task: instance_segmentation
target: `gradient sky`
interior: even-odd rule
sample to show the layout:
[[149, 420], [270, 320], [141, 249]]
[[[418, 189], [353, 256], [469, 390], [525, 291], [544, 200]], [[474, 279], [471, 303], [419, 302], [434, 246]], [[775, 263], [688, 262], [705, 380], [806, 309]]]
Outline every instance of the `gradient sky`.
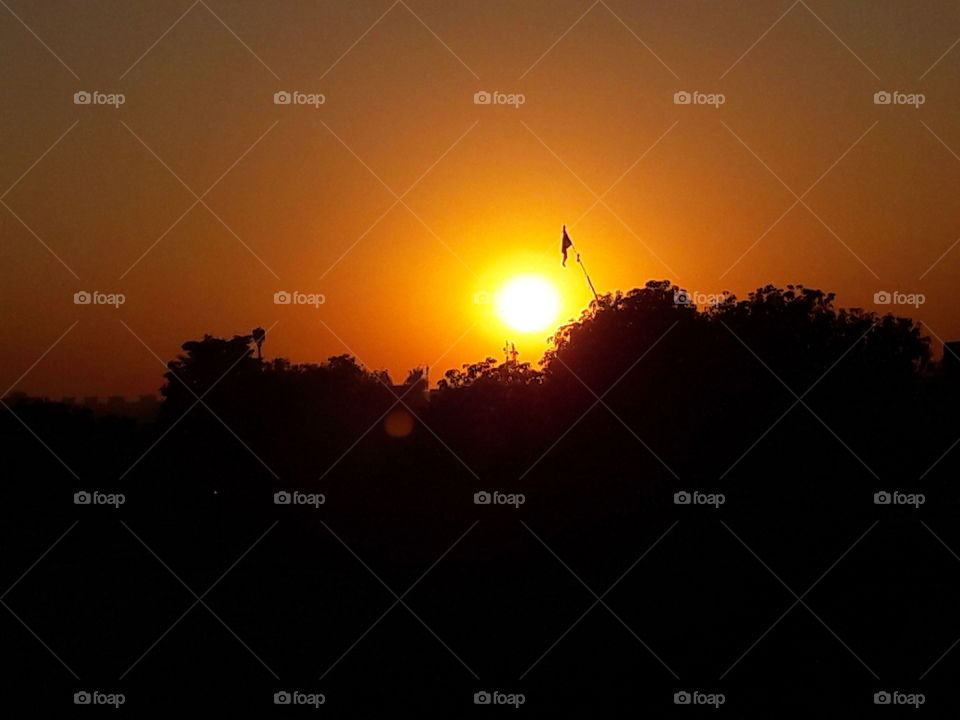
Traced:
[[[927, 323], [929, 333], [946, 340], [960, 338], [960, 312], [954, 291], [960, 260], [960, 202], [960, 6], [955, 2], [710, 1], [526, 0], [453, 3], [441, 0], [255, 1], [4, 0], [0, 16], [0, 282], [5, 340], [0, 360], [0, 392], [23, 376], [14, 389], [51, 396], [155, 393], [166, 361], [189, 339], [272, 327], [264, 352], [300, 363], [347, 352], [401, 380], [409, 367], [430, 364], [434, 380], [446, 369], [500, 352], [506, 338], [515, 339], [523, 360], [539, 359], [547, 332], [524, 336], [507, 329], [475, 297], [517, 273], [542, 273], [562, 289], [564, 320], [577, 315], [590, 296], [577, 267], [559, 267], [559, 226], [566, 223], [601, 292], [667, 278], [695, 292], [744, 294], [760, 285], [798, 283], [837, 292], [839, 304], [873, 309], [876, 291], [923, 293], [925, 305], [891, 309]], [[74, 305], [77, 290], [125, 293], [122, 308]], [[277, 290], [324, 294], [321, 308], [278, 306], [272, 301]], [[125, 94], [123, 107], [75, 105], [72, 96], [80, 90]], [[320, 108], [273, 104], [277, 90], [325, 94]], [[925, 94], [920, 108], [873, 104], [877, 90]], [[525, 94], [523, 107], [475, 105], [477, 90]], [[725, 94], [720, 108], [673, 104], [680, 90]]]

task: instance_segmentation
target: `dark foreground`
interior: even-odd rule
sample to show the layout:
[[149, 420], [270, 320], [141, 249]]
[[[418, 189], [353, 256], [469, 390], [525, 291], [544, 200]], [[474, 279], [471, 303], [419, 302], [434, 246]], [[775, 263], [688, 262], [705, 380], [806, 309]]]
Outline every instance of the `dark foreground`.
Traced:
[[[426, 404], [414, 379], [402, 404], [375, 376], [341, 361], [307, 371], [245, 358], [174, 365], [162, 416], [155, 424], [137, 425], [52, 405], [20, 406], [0, 419], [5, 463], [0, 530], [4, 696], [32, 711], [73, 711], [75, 692], [90, 692], [93, 702], [125, 701], [118, 714], [149, 715], [153, 709], [240, 710], [267, 717], [314, 708], [277, 706], [275, 698], [318, 703], [317, 716], [364, 717], [416, 714], [441, 717], [507, 714], [544, 717], [566, 710], [599, 717], [716, 715], [774, 717], [792, 709], [833, 718], [904, 713], [874, 702], [916, 703], [940, 718], [960, 710], [955, 680], [960, 669], [960, 531], [957, 496], [960, 383], [945, 369], [931, 369], [912, 325], [885, 327], [782, 301], [767, 308], [760, 302], [711, 320], [667, 301], [666, 288], [649, 288], [616, 309], [600, 312], [550, 358], [545, 378], [520, 365], [489, 366], [455, 377]], [[392, 411], [411, 416], [412, 432], [391, 438], [383, 421]], [[275, 493], [297, 491], [292, 504], [276, 504]], [[99, 493], [90, 504], [75, 504], [76, 492]], [[186, 386], [201, 394], [217, 385], [195, 408]], [[489, 505], [474, 501], [479, 492], [500, 493]], [[490, 706], [474, 703], [486, 691]]]

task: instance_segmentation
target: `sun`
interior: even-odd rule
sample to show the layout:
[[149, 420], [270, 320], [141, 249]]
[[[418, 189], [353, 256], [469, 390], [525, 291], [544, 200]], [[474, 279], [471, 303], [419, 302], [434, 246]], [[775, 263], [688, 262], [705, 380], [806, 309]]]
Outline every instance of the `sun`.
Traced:
[[559, 308], [559, 295], [554, 285], [540, 275], [525, 274], [512, 277], [500, 289], [495, 298], [495, 306], [498, 315], [507, 325], [520, 332], [534, 332], [543, 330], [549, 327], [555, 322]]

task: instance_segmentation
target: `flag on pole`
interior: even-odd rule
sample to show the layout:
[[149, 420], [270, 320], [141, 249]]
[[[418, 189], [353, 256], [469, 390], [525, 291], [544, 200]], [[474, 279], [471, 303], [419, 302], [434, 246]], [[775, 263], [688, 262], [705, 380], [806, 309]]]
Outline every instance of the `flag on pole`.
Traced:
[[561, 243], [562, 264], [565, 268], [568, 255], [568, 249], [573, 247], [576, 254], [576, 261], [579, 264], [596, 302], [600, 304], [600, 298], [596, 291], [586, 268], [581, 259], [581, 255], [574, 247], [573, 243], [566, 231], [566, 227], [564, 224]]
[[566, 226], [564, 225], [561, 245], [562, 259], [562, 266], [565, 267], [567, 259], [567, 254], [568, 248], [572, 247], [573, 244], [568, 235], [566, 230]]

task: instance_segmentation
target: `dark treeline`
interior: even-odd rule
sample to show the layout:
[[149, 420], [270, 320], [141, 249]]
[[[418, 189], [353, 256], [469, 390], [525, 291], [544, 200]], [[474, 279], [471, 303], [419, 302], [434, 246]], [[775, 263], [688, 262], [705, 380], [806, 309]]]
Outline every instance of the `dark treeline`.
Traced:
[[[487, 359], [447, 373], [431, 393], [418, 369], [401, 384], [343, 354], [316, 365], [261, 358], [256, 334], [189, 341], [168, 367], [157, 422], [141, 424], [52, 403], [17, 406], [0, 420], [6, 468], [3, 533], [5, 578], [15, 579], [77, 518], [77, 528], [8, 598], [9, 604], [91, 685], [126, 688], [129, 702], [178, 705], [169, 688], [199, 704], [272, 705], [272, 692], [286, 687], [325, 692], [328, 711], [340, 716], [412, 708], [471, 712], [473, 693], [484, 688], [526, 693], [526, 713], [611, 707], [673, 713], [673, 693], [684, 688], [726, 693], [728, 710], [749, 711], [788, 704], [816, 709], [828, 695], [833, 706], [858, 713], [883, 686], [909, 688], [960, 633], [949, 607], [960, 597], [960, 565], [919, 521], [960, 551], [955, 488], [960, 452], [947, 452], [960, 435], [960, 376], [931, 361], [930, 340], [913, 320], [836, 307], [833, 294], [797, 286], [767, 287], [703, 310], [677, 301], [680, 289], [665, 281], [605, 296], [556, 333], [541, 363]], [[79, 685], [29, 633], [11, 634], [26, 659], [12, 679], [21, 684]], [[195, 599], [152, 553], [201, 595], [270, 527], [270, 532], [205, 599], [244, 644], [199, 605], [122, 679], [118, 679]], [[365, 565], [399, 596], [469, 530], [404, 600], [429, 629], [402, 605], [337, 661], [396, 599]], [[843, 560], [805, 600], [821, 619], [799, 606], [728, 670], [796, 599], [779, 580], [800, 596], [842, 555]], [[941, 705], [958, 702], [932, 690], [959, 670], [960, 655], [949, 656], [921, 683]], [[73, 492], [124, 493], [127, 502], [119, 509], [75, 506]], [[656, 546], [615, 587], [597, 607], [534, 666], [535, 662], [594, 601], [606, 590], [655, 542]], [[875, 505], [880, 491], [924, 494], [923, 507]], [[677, 505], [675, 492], [722, 493], [723, 507]], [[324, 496], [322, 507], [275, 505], [280, 490]], [[522, 506], [475, 504], [475, 493], [496, 491], [525, 497]]]

